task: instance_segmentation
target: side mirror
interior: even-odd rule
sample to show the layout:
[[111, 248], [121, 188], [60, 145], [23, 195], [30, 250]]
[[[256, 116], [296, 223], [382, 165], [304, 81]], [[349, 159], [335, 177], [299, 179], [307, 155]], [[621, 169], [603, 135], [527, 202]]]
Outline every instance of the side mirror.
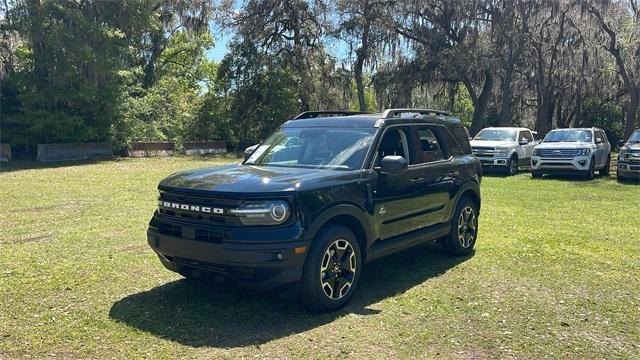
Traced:
[[529, 144], [529, 140], [525, 138], [524, 138], [520, 140], [519, 143], [521, 145], [525, 145]]
[[404, 171], [408, 168], [408, 162], [404, 157], [400, 156], [394, 156], [390, 155], [382, 158], [380, 164], [380, 168], [383, 172], [388, 173], [400, 173]]
[[618, 146], [619, 147], [623, 147], [625, 143], [624, 140], [619, 140], [617, 144]]
[[596, 138], [595, 141], [596, 144], [600, 144], [604, 141], [600, 138]]

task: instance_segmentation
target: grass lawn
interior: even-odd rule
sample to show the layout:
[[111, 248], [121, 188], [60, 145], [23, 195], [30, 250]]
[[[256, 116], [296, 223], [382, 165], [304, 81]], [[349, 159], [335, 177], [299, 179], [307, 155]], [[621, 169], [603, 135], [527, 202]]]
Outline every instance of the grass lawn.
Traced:
[[533, 180], [527, 173], [511, 178], [486, 176], [482, 185], [483, 201], [478, 244], [474, 256], [464, 259], [448, 258], [436, 243], [371, 262], [350, 305], [338, 313], [319, 315], [305, 312], [296, 303], [227, 286], [190, 282], [164, 269], [146, 244], [145, 229], [155, 207], [157, 181], [176, 170], [220, 164], [232, 159], [178, 158], [132, 159], [84, 164], [38, 165], [34, 163], [1, 164], [0, 186], [0, 358], [178, 358], [366, 357], [371, 358], [425, 357], [466, 358], [639, 358], [640, 350], [640, 185], [618, 183], [612, 178], [589, 181], [562, 179]]

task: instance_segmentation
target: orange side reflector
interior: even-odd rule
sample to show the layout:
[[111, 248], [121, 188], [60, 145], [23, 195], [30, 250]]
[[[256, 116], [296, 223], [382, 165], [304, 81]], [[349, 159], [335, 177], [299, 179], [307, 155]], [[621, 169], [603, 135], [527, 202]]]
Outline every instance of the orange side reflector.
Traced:
[[298, 247], [294, 248], [294, 253], [295, 255], [302, 254], [306, 251], [306, 247], [302, 246], [304, 247]]

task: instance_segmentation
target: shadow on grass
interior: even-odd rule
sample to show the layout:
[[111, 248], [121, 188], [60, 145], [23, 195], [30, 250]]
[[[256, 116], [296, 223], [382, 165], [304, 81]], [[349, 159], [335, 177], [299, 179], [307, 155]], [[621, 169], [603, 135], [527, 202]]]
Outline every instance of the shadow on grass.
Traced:
[[56, 161], [44, 162], [32, 160], [18, 160], [5, 163], [0, 163], [0, 172], [10, 172], [37, 169], [49, 169], [90, 165], [106, 162], [118, 161], [117, 157], [116, 159], [105, 159], [83, 160], [72, 160]]
[[[11, 172], [38, 169], [49, 169], [75, 167], [103, 163], [124, 161], [135, 158], [125, 157], [114, 157], [116, 158], [80, 160], [67, 160], [43, 162], [34, 160], [19, 160], [8, 162], [0, 162], [0, 173], [5, 172]], [[212, 160], [226, 160], [229, 162], [242, 162], [242, 157], [232, 153], [223, 155], [216, 154], [194, 155], [175, 155], [171, 158], [179, 158], [185, 160], [201, 161]], [[162, 157], [148, 157], [147, 159], [158, 159]]]
[[112, 319], [157, 336], [191, 346], [206, 346], [223, 348], [262, 344], [272, 340], [318, 327], [347, 314], [354, 313], [363, 315], [378, 314], [379, 310], [369, 309], [369, 305], [402, 293], [415, 286], [444, 273], [466, 259], [448, 257], [437, 244], [432, 243], [404, 252], [386, 257], [368, 264], [363, 274], [359, 289], [346, 307], [337, 312], [326, 314], [309, 313], [296, 303], [289, 300], [282, 300], [272, 295], [251, 292], [229, 285], [203, 283], [185, 279], [171, 282], [147, 291], [131, 295], [120, 300], [113, 305], [109, 314]]

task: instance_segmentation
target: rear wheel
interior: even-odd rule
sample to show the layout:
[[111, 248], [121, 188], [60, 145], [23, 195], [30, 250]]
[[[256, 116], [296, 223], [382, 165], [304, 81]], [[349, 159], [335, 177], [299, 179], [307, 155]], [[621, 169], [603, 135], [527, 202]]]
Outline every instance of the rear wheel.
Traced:
[[331, 311], [336, 310], [347, 304], [357, 287], [362, 269], [360, 246], [354, 234], [344, 226], [336, 225], [331, 225], [323, 231], [314, 240], [305, 263], [300, 296], [300, 301], [312, 310], [319, 311]]
[[457, 256], [464, 256], [470, 254], [475, 246], [478, 229], [478, 212], [477, 207], [473, 201], [467, 197], [462, 197], [456, 208], [453, 219], [450, 232], [443, 244], [446, 250], [450, 255]]

